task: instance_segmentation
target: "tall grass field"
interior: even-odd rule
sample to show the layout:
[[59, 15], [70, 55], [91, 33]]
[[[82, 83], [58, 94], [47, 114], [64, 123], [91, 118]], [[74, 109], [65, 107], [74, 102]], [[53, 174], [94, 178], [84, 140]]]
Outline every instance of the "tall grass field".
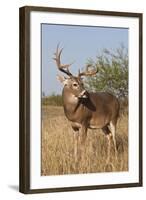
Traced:
[[63, 108], [62, 106], [58, 106], [43, 104], [42, 107], [42, 119], [41, 142], [41, 176], [70, 174], [87, 173], [113, 172], [128, 171], [128, 115], [126, 114], [121, 115], [118, 121], [116, 138], [118, 155], [116, 160], [114, 153], [111, 148], [111, 167], [106, 167], [107, 151], [107, 138], [100, 129], [92, 130], [88, 130], [88, 133], [82, 157], [82, 160], [78, 164], [78, 168], [75, 168], [74, 155], [73, 131], [71, 127], [70, 123], [66, 118], [64, 114]]

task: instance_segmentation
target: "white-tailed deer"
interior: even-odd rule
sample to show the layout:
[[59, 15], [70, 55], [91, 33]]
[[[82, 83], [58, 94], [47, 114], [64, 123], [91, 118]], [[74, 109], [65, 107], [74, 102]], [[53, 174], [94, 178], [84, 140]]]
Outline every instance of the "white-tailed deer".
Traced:
[[79, 146], [83, 150], [84, 145], [87, 134], [87, 129], [101, 129], [108, 138], [107, 154], [107, 162], [109, 162], [110, 156], [111, 144], [112, 140], [114, 145], [115, 156], [117, 154], [115, 133], [116, 135], [116, 126], [119, 113], [119, 103], [116, 97], [106, 92], [99, 92], [95, 93], [85, 90], [84, 85], [82, 79], [83, 76], [91, 76], [96, 74], [99, 70], [89, 70], [89, 65], [84, 73], [79, 71], [78, 76], [74, 76], [69, 70], [70, 64], [61, 64], [61, 55], [63, 48], [59, 50], [59, 46], [58, 44], [54, 59], [59, 70], [69, 77], [60, 76], [59, 74], [58, 78], [64, 86], [62, 93], [63, 101], [64, 112], [67, 118], [71, 123], [71, 125], [74, 131], [74, 148], [75, 160], [77, 163], [78, 157], [78, 150]]

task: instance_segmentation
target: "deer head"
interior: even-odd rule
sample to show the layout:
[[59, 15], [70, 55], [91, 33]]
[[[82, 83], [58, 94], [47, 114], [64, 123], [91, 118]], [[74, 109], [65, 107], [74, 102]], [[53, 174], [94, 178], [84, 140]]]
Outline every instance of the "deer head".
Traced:
[[57, 77], [60, 82], [63, 83], [64, 87], [65, 88], [69, 90], [75, 97], [80, 98], [88, 98], [88, 92], [85, 90], [82, 77], [85, 76], [91, 76], [95, 75], [98, 71], [97, 69], [95, 70], [89, 70], [90, 65], [87, 65], [86, 70], [84, 72], [80, 72], [80, 69], [78, 75], [79, 76], [75, 76], [69, 71], [69, 67], [74, 63], [68, 64], [61, 64], [61, 56], [63, 49], [62, 47], [59, 51], [59, 45], [57, 45], [57, 48], [55, 54], [54, 52], [55, 57], [53, 58], [56, 62], [56, 64], [59, 70], [68, 76], [66, 77], [59, 75]]

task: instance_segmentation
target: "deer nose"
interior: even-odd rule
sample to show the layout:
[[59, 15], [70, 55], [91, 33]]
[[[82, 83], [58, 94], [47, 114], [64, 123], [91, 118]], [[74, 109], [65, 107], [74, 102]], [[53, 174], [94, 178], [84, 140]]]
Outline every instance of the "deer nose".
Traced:
[[88, 91], [84, 90], [79, 94], [79, 98], [87, 98], [87, 92]]

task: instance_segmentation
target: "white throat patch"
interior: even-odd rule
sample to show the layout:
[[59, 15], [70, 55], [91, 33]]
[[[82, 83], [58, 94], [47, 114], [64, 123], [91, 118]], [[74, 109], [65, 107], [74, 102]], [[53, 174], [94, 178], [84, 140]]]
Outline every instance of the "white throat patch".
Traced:
[[71, 103], [77, 104], [76, 103], [78, 102], [78, 98], [74, 95], [72, 94], [67, 97], [68, 98], [68, 102]]

